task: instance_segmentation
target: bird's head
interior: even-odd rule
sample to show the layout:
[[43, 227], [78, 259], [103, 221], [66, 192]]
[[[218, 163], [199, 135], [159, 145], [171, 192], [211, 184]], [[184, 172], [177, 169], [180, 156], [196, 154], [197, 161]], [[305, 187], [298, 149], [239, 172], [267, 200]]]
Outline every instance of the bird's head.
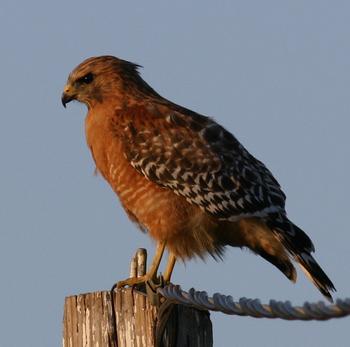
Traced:
[[116, 58], [112, 56], [102, 56], [89, 58], [77, 66], [70, 74], [61, 99], [64, 107], [73, 99], [86, 104], [89, 109], [98, 103], [102, 103], [107, 98], [120, 99], [130, 91], [130, 88], [136, 89], [146, 84], [139, 75], [138, 70], [139, 66], [133, 63]]

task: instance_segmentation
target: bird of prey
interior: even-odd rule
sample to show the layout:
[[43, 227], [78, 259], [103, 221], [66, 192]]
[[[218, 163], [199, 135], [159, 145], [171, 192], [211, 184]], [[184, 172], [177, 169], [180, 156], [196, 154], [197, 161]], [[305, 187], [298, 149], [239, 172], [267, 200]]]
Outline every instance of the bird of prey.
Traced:
[[62, 97], [63, 106], [73, 100], [84, 103], [88, 109], [85, 124], [87, 142], [98, 170], [114, 190], [131, 220], [135, 222], [157, 242], [157, 249], [151, 267], [144, 277], [120, 281], [119, 286], [132, 285], [156, 278], [159, 265], [165, 248], [169, 251], [169, 259], [164, 274], [164, 281], [169, 281], [177, 258], [185, 260], [195, 256], [203, 257], [207, 254], [220, 259], [226, 246], [248, 248], [278, 268], [289, 279], [295, 283], [297, 273], [291, 261], [298, 263], [309, 278], [326, 298], [332, 300], [330, 292], [335, 290], [334, 285], [312, 256], [314, 245], [306, 233], [288, 219], [285, 208], [286, 197], [277, 181], [263, 163], [250, 154], [234, 136], [211, 118], [192, 111], [174, 103], [161, 96], [140, 77], [139, 65], [111, 56], [100, 56], [86, 59], [70, 73]]

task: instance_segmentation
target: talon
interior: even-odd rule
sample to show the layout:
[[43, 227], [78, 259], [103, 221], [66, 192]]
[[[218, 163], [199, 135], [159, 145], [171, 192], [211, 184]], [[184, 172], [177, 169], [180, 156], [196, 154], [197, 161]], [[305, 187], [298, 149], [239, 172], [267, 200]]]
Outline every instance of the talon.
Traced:
[[135, 277], [130, 278], [117, 282], [117, 285], [116, 285], [118, 289], [128, 286], [133, 287], [133, 286], [145, 283], [148, 279], [148, 277], [146, 274], [145, 276]]
[[157, 279], [152, 279], [145, 282], [146, 287], [146, 291], [147, 297], [151, 304], [151, 305], [156, 306], [160, 306], [161, 302], [161, 295], [157, 293], [157, 289], [163, 287], [164, 287], [164, 279], [162, 275], [161, 275], [156, 278]]
[[160, 304], [161, 295], [157, 293], [157, 289], [165, 286], [165, 281], [162, 275], [160, 275], [155, 278], [150, 278], [146, 275], [144, 276], [131, 278], [121, 281], [117, 282], [113, 287], [114, 288], [120, 289], [127, 286], [133, 287], [137, 287], [137, 289], [146, 293], [151, 305], [159, 306]]

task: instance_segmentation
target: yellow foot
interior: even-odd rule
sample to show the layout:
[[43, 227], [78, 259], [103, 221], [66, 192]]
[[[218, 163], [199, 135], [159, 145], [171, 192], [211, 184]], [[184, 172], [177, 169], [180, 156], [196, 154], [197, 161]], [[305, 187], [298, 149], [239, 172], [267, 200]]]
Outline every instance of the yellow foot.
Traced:
[[157, 292], [157, 289], [164, 286], [164, 280], [162, 274], [156, 278], [152, 278], [146, 274], [146, 275], [138, 277], [131, 278], [125, 279], [127, 280], [120, 281], [113, 286], [113, 288], [117, 287], [119, 289], [128, 286], [132, 287], [136, 286], [143, 291], [145, 291], [149, 300], [152, 305], [159, 306], [160, 304], [160, 296]]
[[132, 287], [137, 285], [144, 284], [149, 281], [151, 280], [151, 276], [150, 276], [147, 274], [143, 276], [129, 278], [118, 282], [116, 286], [117, 286], [118, 289], [121, 288], [128, 286]]
[[[121, 281], [117, 283], [112, 287], [112, 292], [116, 287], [119, 289], [128, 286], [132, 287], [137, 286], [139, 290], [146, 291], [149, 298], [151, 302], [157, 301], [149, 296], [159, 296], [157, 293], [157, 288], [164, 286], [164, 281], [162, 276], [157, 276], [158, 269], [165, 249], [166, 243], [165, 241], [160, 241], [157, 245], [156, 253], [153, 260], [149, 270], [146, 274], [141, 276], [129, 278], [125, 280]], [[132, 273], [134, 274], [134, 270]]]

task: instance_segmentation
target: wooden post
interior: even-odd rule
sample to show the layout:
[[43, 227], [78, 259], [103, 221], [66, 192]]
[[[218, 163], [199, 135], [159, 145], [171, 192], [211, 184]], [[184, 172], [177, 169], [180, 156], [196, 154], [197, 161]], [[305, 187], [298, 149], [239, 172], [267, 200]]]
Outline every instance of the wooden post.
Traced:
[[[63, 347], [181, 347], [209, 347], [213, 346], [212, 333], [212, 327], [208, 311], [203, 311], [169, 302], [164, 303], [158, 307], [151, 305], [145, 293], [129, 288], [114, 290], [113, 294], [109, 291], [90, 293], [67, 297], [65, 300], [63, 326]], [[137, 252], [132, 262], [130, 273], [139, 276], [145, 272], [145, 250]]]
[[63, 347], [98, 346], [102, 346], [117, 347], [115, 324], [114, 323], [111, 296], [110, 292], [104, 291], [67, 297], [65, 300], [63, 327]]

